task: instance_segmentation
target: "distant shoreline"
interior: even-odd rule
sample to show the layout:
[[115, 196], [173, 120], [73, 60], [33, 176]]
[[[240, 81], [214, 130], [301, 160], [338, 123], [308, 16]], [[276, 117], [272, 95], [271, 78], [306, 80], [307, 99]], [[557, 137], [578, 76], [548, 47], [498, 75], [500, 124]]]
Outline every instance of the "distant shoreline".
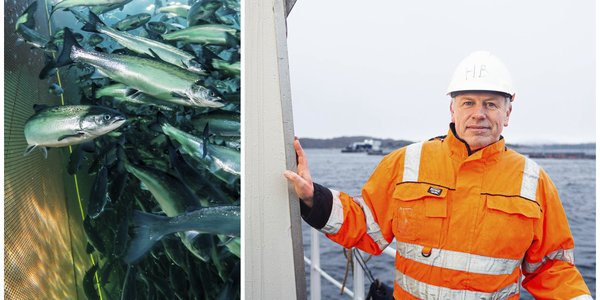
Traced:
[[[367, 139], [381, 140], [381, 149], [397, 149], [413, 143], [414, 141], [405, 140], [385, 139], [367, 136], [343, 136], [339, 137], [325, 139], [311, 138], [299, 138], [303, 148], [326, 149], [341, 149], [355, 142], [361, 142]], [[554, 144], [507, 144], [507, 147], [512, 148], [518, 151], [530, 152], [549, 151], [582, 151], [588, 153], [595, 153], [596, 143], [582, 143], [574, 144], [556, 143]]]

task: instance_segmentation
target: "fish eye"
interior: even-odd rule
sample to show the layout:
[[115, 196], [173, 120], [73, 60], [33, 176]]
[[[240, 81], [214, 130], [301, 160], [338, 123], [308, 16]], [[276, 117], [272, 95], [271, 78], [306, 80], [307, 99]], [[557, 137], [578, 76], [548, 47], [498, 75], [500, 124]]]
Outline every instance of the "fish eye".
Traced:
[[107, 114], [106, 113], [103, 117], [105, 121], [106, 120], [107, 121], [111, 119], [111, 116]]

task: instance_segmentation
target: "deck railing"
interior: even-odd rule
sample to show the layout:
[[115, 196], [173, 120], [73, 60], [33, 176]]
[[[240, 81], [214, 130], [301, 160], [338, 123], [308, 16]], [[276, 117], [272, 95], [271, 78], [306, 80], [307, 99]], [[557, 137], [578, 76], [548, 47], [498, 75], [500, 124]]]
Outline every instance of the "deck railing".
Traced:
[[[321, 277], [325, 278], [329, 282], [339, 288], [342, 288], [342, 283], [333, 278], [326, 272], [320, 268], [320, 249], [319, 238], [320, 232], [312, 228], [310, 241], [311, 245], [311, 259], [304, 257], [304, 261], [311, 266], [310, 271], [310, 300], [321, 300]], [[353, 266], [353, 284], [354, 290], [352, 291], [345, 286], [343, 292], [355, 300], [361, 300], [365, 299], [365, 287], [364, 289], [365, 277], [364, 272], [354, 255], [352, 260]], [[385, 254], [395, 259], [395, 250], [388, 246], [382, 253]]]

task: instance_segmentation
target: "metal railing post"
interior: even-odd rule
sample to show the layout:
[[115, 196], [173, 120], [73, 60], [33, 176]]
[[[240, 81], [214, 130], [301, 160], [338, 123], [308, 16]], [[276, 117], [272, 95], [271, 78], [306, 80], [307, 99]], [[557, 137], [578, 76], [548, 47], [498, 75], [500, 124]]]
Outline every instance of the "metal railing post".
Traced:
[[364, 279], [364, 272], [354, 255], [352, 255], [353, 259], [353, 280], [354, 294], [353, 299], [356, 300], [362, 300], [365, 298]]
[[320, 267], [320, 255], [319, 232], [315, 229], [311, 227], [311, 267], [310, 274], [311, 272], [310, 285], [310, 296], [311, 300], [321, 300], [321, 275], [319, 271]]

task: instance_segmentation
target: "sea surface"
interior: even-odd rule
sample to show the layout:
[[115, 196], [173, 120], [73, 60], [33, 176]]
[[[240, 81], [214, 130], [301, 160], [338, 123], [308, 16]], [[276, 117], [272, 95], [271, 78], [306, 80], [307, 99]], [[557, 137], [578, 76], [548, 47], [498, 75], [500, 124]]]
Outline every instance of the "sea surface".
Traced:
[[[596, 221], [595, 217], [596, 205], [596, 173], [595, 160], [588, 160], [534, 159], [550, 176], [557, 188], [565, 210], [575, 242], [575, 261], [578, 268], [592, 293], [595, 299], [596, 261]], [[311, 173], [314, 181], [325, 186], [345, 192], [351, 195], [359, 195], [362, 186], [367, 180], [383, 156], [367, 155], [363, 153], [342, 153], [337, 149], [306, 149]], [[321, 250], [320, 258], [321, 268], [341, 283], [344, 277], [346, 262], [342, 247], [329, 240], [321, 233], [319, 238]], [[385, 255], [370, 258], [367, 264], [373, 275], [389, 286], [393, 286], [394, 258]], [[340, 296], [340, 290], [322, 277], [321, 281], [322, 293], [322, 299], [336, 299], [351, 298], [347, 296]], [[310, 227], [303, 222], [303, 235], [305, 256], [310, 258]], [[307, 278], [307, 289], [310, 294], [310, 266], [305, 263]], [[521, 289], [521, 299], [534, 299], [525, 290]], [[352, 290], [352, 274], [350, 270], [347, 281], [346, 286]], [[365, 277], [365, 291], [368, 291], [369, 280]]]

